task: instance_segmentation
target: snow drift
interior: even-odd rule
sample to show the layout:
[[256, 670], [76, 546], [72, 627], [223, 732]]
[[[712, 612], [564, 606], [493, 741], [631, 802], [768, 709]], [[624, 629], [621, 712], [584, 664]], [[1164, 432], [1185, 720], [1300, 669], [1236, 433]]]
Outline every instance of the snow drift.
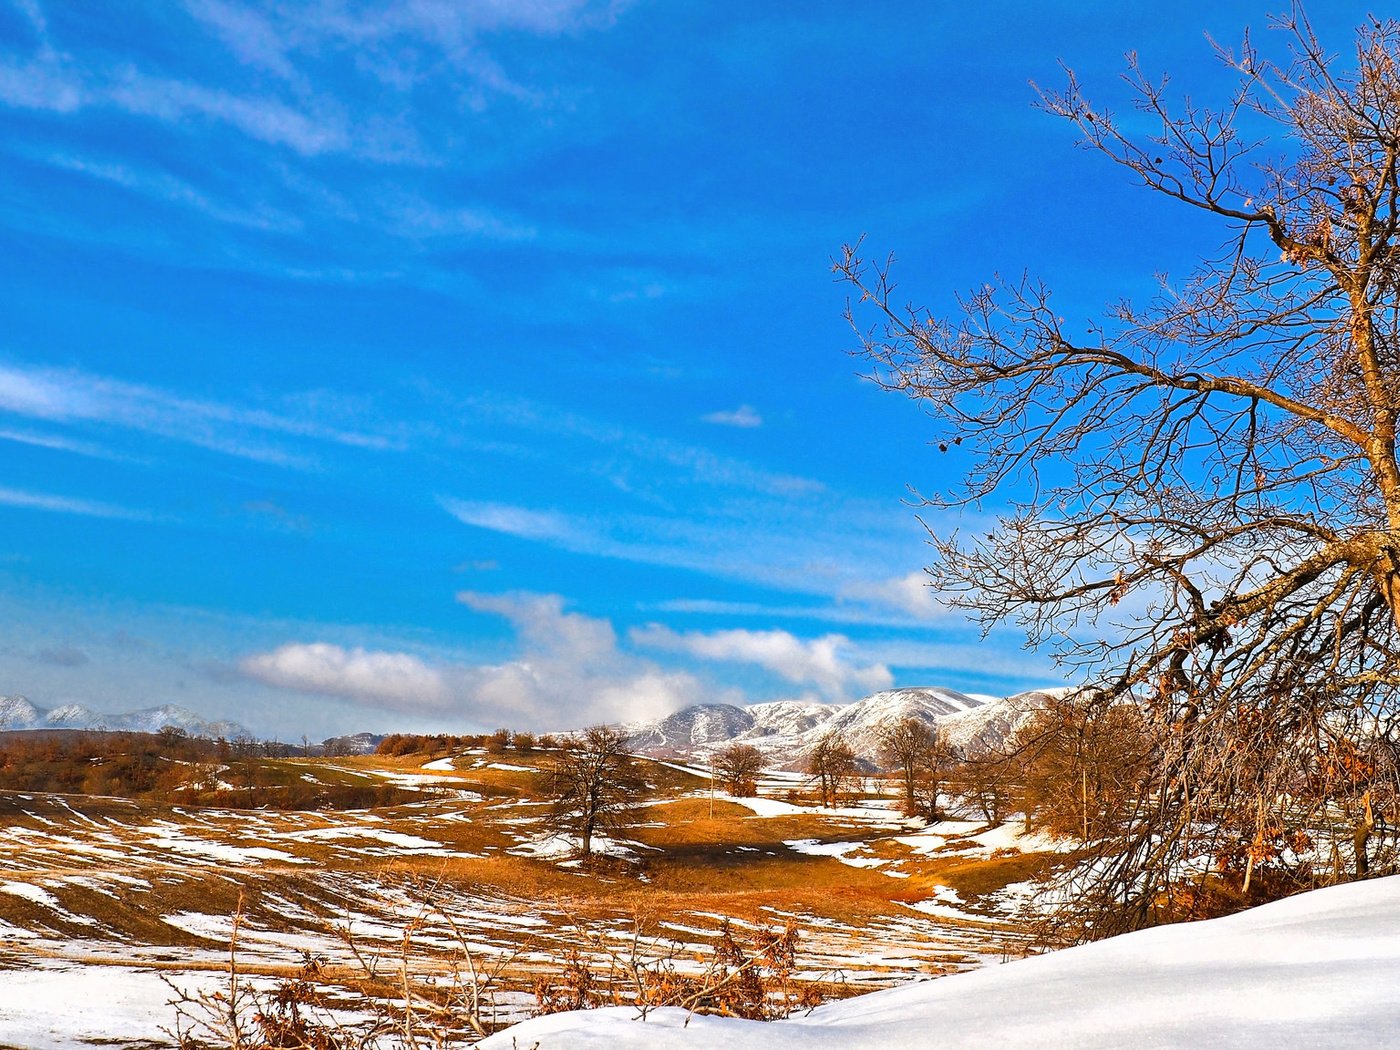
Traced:
[[1156, 928], [1081, 947], [849, 999], [785, 1021], [767, 1023], [688, 1015], [677, 1009], [654, 1010], [643, 1023], [626, 1007], [562, 1014], [526, 1021], [481, 1043], [483, 1050], [536, 1047], [540, 1050], [606, 1050], [733, 1047], [760, 1050], [886, 1050], [903, 1047], [1071, 1050], [1209, 1048], [1400, 1046], [1400, 876], [1309, 892], [1224, 919]]

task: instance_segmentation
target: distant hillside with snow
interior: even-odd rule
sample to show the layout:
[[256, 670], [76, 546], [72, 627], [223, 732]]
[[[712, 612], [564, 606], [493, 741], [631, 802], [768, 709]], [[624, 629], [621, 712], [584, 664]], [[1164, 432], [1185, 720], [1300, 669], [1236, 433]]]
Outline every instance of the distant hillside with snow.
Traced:
[[817, 740], [829, 733], [837, 733], [867, 765], [877, 765], [882, 733], [890, 726], [908, 717], [941, 729], [956, 746], [975, 752], [1004, 741], [1053, 694], [1048, 691], [1034, 691], [1004, 698], [967, 694], [944, 687], [917, 687], [882, 691], [847, 705], [781, 701], [744, 707], [727, 704], [693, 705], [658, 720], [627, 726], [633, 749], [650, 757], [701, 760], [733, 741], [757, 746], [776, 767], [797, 767]]
[[50, 729], [99, 730], [155, 733], [167, 725], [178, 727], [193, 736], [232, 739], [251, 736], [243, 726], [228, 720], [207, 721], [185, 708], [175, 705], [166, 704], [123, 713], [107, 713], [94, 711], [82, 705], [72, 704], [51, 708], [41, 708], [22, 696], [0, 696], [0, 731]]

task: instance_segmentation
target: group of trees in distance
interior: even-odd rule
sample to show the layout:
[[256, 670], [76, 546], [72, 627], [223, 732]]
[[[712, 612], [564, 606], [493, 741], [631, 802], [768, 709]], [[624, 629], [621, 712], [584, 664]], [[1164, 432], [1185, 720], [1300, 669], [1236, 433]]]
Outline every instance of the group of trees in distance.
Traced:
[[417, 795], [389, 784], [360, 781], [332, 782], [308, 780], [282, 760], [303, 755], [300, 748], [285, 744], [260, 742], [247, 738], [230, 739], [193, 737], [179, 727], [168, 726], [156, 733], [61, 730], [18, 731], [0, 734], [0, 790], [91, 794], [237, 808], [307, 809], [358, 808], [398, 804], [416, 799]]
[[557, 746], [556, 738], [550, 734], [537, 735], [533, 733], [502, 728], [490, 733], [466, 734], [417, 734], [395, 733], [384, 736], [376, 747], [375, 754], [393, 757], [423, 754], [445, 754], [454, 751], [480, 749], [492, 754], [502, 754], [509, 750], [526, 753], [539, 749], [551, 749]]

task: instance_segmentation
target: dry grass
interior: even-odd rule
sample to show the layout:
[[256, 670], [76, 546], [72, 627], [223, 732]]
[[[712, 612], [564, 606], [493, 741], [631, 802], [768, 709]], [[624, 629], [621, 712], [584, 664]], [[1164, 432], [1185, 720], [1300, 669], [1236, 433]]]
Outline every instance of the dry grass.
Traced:
[[[925, 919], [902, 906], [930, 895], [935, 882], [954, 887], [969, 901], [1040, 873], [1056, 858], [1043, 855], [919, 857], [893, 839], [903, 828], [816, 812], [757, 818], [746, 806], [705, 796], [703, 779], [655, 764], [647, 772], [671, 800], [641, 809], [636, 862], [602, 861], [582, 869], [510, 852], [552, 830], [539, 794], [547, 753], [460, 756], [453, 771], [424, 771], [425, 756], [278, 760], [279, 775], [353, 784], [385, 772], [424, 777], [435, 787], [421, 802], [363, 813], [290, 813], [218, 811], [108, 799], [0, 794], [0, 820], [12, 833], [0, 842], [0, 882], [39, 886], [58, 906], [0, 891], [0, 920], [42, 935], [21, 950], [99, 962], [197, 971], [224, 966], [217, 926], [181, 928], [170, 917], [228, 917], [243, 899], [248, 966], [268, 975], [287, 976], [298, 964], [297, 944], [322, 944], [329, 959], [326, 981], [354, 990], [354, 967], [333, 929], [348, 926], [370, 954], [387, 959], [400, 945], [397, 931], [435, 906], [458, 916], [486, 958], [511, 958], [508, 985], [521, 992], [561, 956], [573, 928], [621, 936], [639, 922], [658, 938], [677, 937], [704, 951], [725, 916], [756, 925], [798, 922], [811, 963], [806, 979], [821, 983], [859, 957], [860, 987], [975, 965], [978, 957], [998, 953], [1011, 931]], [[862, 856], [886, 862], [906, 878], [791, 849], [796, 840], [862, 844]], [[439, 920], [427, 918], [413, 964], [423, 972], [445, 971]], [[208, 844], [209, 856], [150, 845], [156, 835]], [[869, 961], [870, 948], [886, 942], [902, 949], [887, 965]], [[433, 849], [394, 848], [395, 842], [425, 842]], [[244, 859], [249, 847], [274, 852]]]

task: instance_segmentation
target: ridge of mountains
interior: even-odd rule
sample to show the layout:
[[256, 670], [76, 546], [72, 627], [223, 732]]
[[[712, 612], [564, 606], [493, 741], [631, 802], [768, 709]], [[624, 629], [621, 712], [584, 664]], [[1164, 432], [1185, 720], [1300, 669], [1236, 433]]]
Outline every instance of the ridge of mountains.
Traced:
[[940, 729], [953, 745], [974, 753], [998, 745], [1018, 729], [1040, 706], [1063, 690], [1035, 690], [1006, 697], [969, 694], [942, 687], [914, 687], [881, 691], [849, 704], [826, 704], [786, 700], [743, 707], [729, 704], [696, 704], [656, 720], [627, 725], [630, 745], [638, 753], [657, 758], [701, 760], [734, 741], [761, 749], [770, 764], [790, 769], [800, 766], [808, 750], [827, 733], [836, 733], [867, 765], [876, 766], [883, 732], [906, 717]]
[[[722, 703], [695, 704], [657, 719], [625, 725], [632, 751], [655, 758], [702, 761], [731, 742], [749, 743], [764, 753], [770, 766], [800, 769], [810, 748], [827, 733], [836, 733], [868, 767], [876, 768], [884, 730], [907, 717], [939, 729], [950, 743], [972, 754], [998, 746], [1022, 725], [1048, 700], [1064, 690], [1035, 690], [1006, 697], [964, 693], [945, 687], [912, 687], [881, 691], [847, 705], [787, 699], [745, 706]], [[78, 703], [43, 709], [19, 695], [0, 697], [0, 731], [52, 729], [143, 732], [154, 733], [166, 726], [176, 726], [192, 736], [233, 739], [253, 736], [244, 726], [229, 720], [206, 720], [182, 706], [167, 704], [121, 713], [98, 712]], [[368, 733], [330, 740], [347, 753], [371, 752], [380, 738]]]
[[166, 726], [176, 726], [192, 736], [233, 739], [252, 737], [247, 729], [235, 722], [227, 720], [209, 721], [178, 705], [166, 704], [129, 712], [111, 713], [98, 712], [80, 704], [68, 704], [53, 708], [41, 708], [22, 696], [0, 696], [0, 731], [46, 729], [89, 730], [155, 733]]

